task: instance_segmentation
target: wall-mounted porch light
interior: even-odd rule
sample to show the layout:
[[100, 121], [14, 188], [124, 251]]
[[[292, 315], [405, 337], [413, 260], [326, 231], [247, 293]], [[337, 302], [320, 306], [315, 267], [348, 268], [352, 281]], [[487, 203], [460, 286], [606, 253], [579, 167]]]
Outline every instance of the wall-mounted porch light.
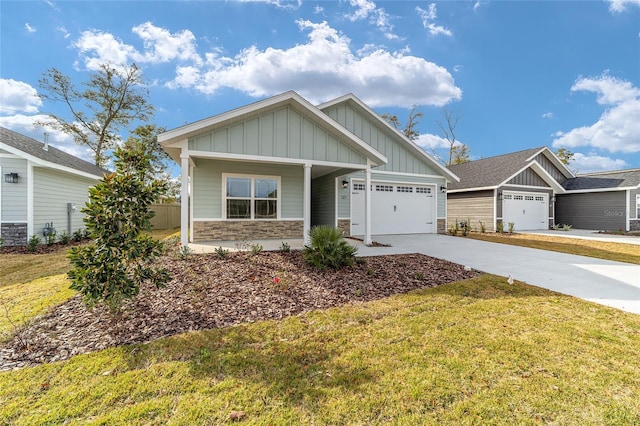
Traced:
[[556, 202], [556, 198], [554, 194], [551, 198], [551, 202], [554, 203]]
[[499, 191], [498, 194], [498, 200], [503, 200], [503, 195], [502, 191]]
[[349, 186], [349, 182], [347, 180], [343, 180], [342, 183], [342, 185], [343, 189], [347, 189]]
[[442, 193], [446, 193], [447, 191], [447, 187], [443, 185], [441, 185], [440, 188], [440, 192]]
[[18, 183], [19, 179], [19, 177], [18, 173], [12, 172], [14, 173], [9, 173], [5, 174], [5, 182], [8, 183]]

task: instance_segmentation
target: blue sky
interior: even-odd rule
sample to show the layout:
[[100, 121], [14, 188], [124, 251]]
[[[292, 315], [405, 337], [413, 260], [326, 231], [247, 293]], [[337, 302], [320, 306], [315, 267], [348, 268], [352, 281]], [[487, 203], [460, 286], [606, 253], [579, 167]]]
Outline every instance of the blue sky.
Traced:
[[[32, 125], [45, 112], [63, 112], [59, 105], [44, 104], [37, 98], [38, 80], [47, 69], [54, 66], [80, 84], [102, 61], [117, 65], [136, 64], [141, 67], [150, 90], [150, 100], [156, 109], [155, 123], [169, 129], [250, 103], [292, 89], [316, 104], [352, 92], [379, 113], [397, 114], [403, 123], [412, 105], [425, 114], [418, 126], [421, 145], [445, 158], [444, 144], [436, 123], [445, 107], [462, 117], [456, 129], [457, 139], [469, 146], [473, 158], [482, 158], [539, 146], [565, 147], [576, 154], [572, 168], [582, 172], [640, 167], [640, 0], [539, 2], [501, 1], [463, 1], [429, 2], [355, 0], [331, 1], [289, 1], [283, 0], [206, 2], [192, 1], [0, 1], [0, 125], [42, 140], [44, 129]], [[50, 143], [88, 160], [90, 154], [64, 134], [51, 133]]]

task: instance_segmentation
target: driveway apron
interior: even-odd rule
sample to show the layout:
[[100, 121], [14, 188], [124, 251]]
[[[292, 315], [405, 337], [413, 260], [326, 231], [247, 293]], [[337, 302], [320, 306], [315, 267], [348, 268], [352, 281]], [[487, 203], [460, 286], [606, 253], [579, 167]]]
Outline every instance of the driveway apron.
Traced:
[[419, 253], [465, 265], [477, 270], [518, 280], [526, 283], [640, 315], [640, 265], [636, 265], [568, 254], [448, 236], [431, 234], [419, 235], [393, 235], [377, 236], [373, 239], [379, 243], [390, 244], [392, 247], [370, 247], [359, 245], [358, 255], [363, 256], [409, 253]]

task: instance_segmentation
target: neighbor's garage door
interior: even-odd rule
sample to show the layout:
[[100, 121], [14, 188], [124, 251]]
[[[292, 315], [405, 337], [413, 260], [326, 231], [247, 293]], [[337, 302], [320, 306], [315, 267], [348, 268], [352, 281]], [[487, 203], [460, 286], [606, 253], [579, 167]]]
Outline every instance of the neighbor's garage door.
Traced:
[[[378, 182], [372, 182], [372, 198], [371, 203], [372, 235], [393, 234], [426, 233], [435, 233], [435, 187], [426, 185], [397, 184]], [[351, 194], [351, 235], [364, 235], [365, 183], [353, 183]]]
[[508, 223], [513, 222], [515, 226], [515, 230], [529, 230], [548, 229], [548, 194], [503, 191], [503, 222], [505, 226], [505, 230], [508, 229]]

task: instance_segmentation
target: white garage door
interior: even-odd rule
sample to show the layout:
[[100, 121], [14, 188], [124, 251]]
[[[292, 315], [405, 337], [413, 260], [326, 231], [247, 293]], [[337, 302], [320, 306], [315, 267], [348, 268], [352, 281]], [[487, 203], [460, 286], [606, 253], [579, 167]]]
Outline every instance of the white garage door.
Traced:
[[513, 222], [515, 226], [515, 231], [522, 230], [531, 230], [548, 229], [548, 194], [519, 192], [509, 192], [505, 191], [503, 194], [503, 222], [507, 231], [509, 222]]
[[[372, 182], [372, 215], [372, 234], [376, 235], [393, 234], [427, 233], [435, 233], [435, 186], [411, 184], [398, 184], [383, 182]], [[365, 183], [352, 183], [351, 200], [351, 235], [364, 235], [365, 217], [364, 213], [365, 207]]]

